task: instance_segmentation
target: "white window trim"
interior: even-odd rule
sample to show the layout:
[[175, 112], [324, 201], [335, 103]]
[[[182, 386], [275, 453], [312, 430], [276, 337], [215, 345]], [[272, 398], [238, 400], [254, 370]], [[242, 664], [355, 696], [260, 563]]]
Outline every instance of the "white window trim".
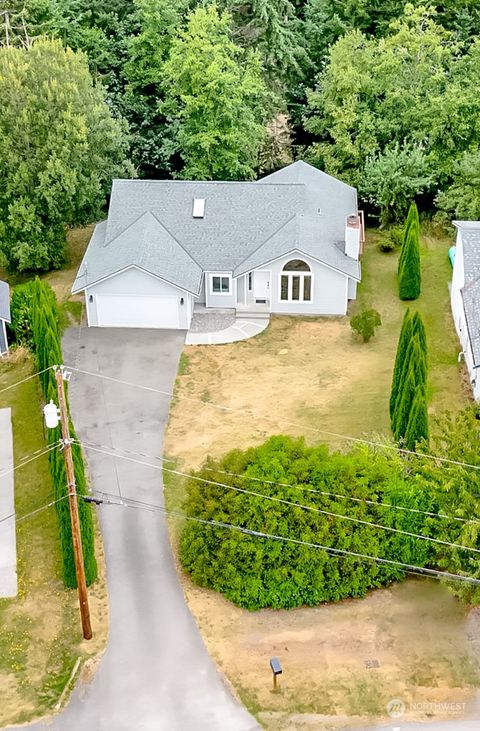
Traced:
[[[282, 271], [279, 272], [278, 287], [278, 304], [290, 304], [309, 305], [313, 303], [314, 297], [314, 276], [312, 271], [308, 272], [297, 271]], [[300, 284], [299, 299], [292, 299], [293, 281], [294, 276], [300, 276]], [[288, 276], [288, 299], [282, 299], [281, 292], [282, 276]], [[310, 300], [304, 300], [304, 278], [309, 276], [311, 281], [310, 292]]]
[[[209, 294], [213, 296], [232, 296], [233, 292], [232, 291], [232, 278], [231, 274], [227, 273], [209, 273], [209, 283], [210, 285], [209, 290]], [[229, 287], [228, 292], [215, 292], [213, 289], [213, 281], [214, 277], [225, 278], [229, 280]]]

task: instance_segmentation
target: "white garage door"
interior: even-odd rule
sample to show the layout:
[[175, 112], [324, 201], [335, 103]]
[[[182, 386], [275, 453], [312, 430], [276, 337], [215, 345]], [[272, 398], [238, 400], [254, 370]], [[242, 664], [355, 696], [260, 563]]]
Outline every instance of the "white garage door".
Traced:
[[96, 295], [97, 316], [98, 326], [107, 327], [154, 328], [179, 329], [179, 299], [176, 295], [155, 296], [109, 295]]

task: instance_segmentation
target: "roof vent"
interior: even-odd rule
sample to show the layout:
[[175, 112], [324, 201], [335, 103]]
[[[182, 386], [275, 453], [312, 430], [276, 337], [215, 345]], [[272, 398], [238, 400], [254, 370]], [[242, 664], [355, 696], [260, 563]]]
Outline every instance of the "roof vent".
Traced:
[[193, 203], [193, 218], [203, 218], [205, 210], [205, 199], [201, 198], [194, 198]]

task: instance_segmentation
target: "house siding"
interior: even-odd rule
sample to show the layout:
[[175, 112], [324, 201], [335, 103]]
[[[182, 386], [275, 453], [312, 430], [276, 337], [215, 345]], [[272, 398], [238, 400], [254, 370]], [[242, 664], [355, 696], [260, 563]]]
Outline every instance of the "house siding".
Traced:
[[206, 272], [204, 277], [205, 281], [206, 295], [206, 306], [212, 308], [235, 308], [236, 304], [236, 282], [231, 277], [230, 290], [230, 294], [216, 294], [212, 293], [212, 276], [231, 276], [232, 273], [228, 271], [216, 271], [214, 272]]
[[[96, 294], [127, 295], [177, 296], [180, 303], [180, 298], [184, 297], [184, 306], [179, 305], [179, 329], [188, 329], [190, 323], [192, 306], [190, 306], [191, 296], [187, 292], [178, 289], [140, 270], [132, 268], [113, 276], [86, 289], [85, 294], [88, 322], [89, 326], [98, 326], [98, 322], [96, 302]], [[90, 296], [94, 298], [90, 303]]]
[[0, 354], [5, 354], [8, 350], [7, 338], [6, 331], [6, 326], [5, 321], [0, 319]]
[[200, 292], [198, 297], [195, 301], [201, 304], [205, 304], [206, 299], [205, 298], [205, 275], [203, 275], [201, 285]]
[[348, 299], [350, 300], [354, 300], [356, 299], [357, 291], [357, 282], [354, 280], [349, 278], [348, 281]]
[[[279, 314], [332, 315], [345, 315], [347, 310], [347, 295], [348, 277], [344, 274], [333, 270], [303, 255], [294, 255], [290, 254], [272, 263], [267, 267], [262, 268], [270, 270], [271, 312]], [[311, 302], [292, 302], [286, 303], [280, 301], [280, 275], [285, 264], [293, 258], [301, 258], [309, 264], [313, 277], [313, 297]]]
[[476, 401], [480, 401], [480, 369], [475, 367], [472, 349], [470, 342], [461, 290], [465, 284], [462, 233], [459, 229], [457, 235], [455, 257], [450, 295], [452, 314], [454, 324], [460, 343], [461, 348], [470, 379], [473, 394]]

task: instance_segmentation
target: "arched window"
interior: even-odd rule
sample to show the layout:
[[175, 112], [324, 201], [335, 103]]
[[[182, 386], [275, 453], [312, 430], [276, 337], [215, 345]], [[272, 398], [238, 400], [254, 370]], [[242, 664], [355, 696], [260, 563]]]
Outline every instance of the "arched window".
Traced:
[[294, 259], [287, 262], [283, 268], [283, 271], [294, 271], [311, 272], [310, 268], [308, 264], [302, 260]]
[[284, 265], [280, 278], [280, 301], [285, 302], [310, 302], [312, 298], [312, 276], [310, 267], [305, 261], [298, 259], [292, 259]]

